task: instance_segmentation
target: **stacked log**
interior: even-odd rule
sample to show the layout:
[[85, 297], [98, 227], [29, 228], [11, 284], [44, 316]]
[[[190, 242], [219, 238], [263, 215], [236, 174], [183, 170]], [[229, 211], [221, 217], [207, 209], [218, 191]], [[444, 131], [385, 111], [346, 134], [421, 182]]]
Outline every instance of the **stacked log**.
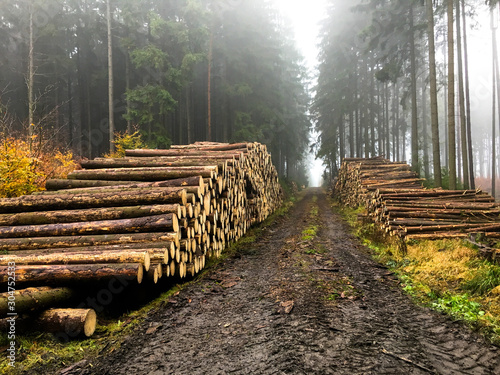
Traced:
[[334, 194], [339, 200], [343, 204], [350, 207], [357, 207], [364, 204], [368, 196], [378, 189], [423, 189], [422, 185], [423, 179], [419, 178], [417, 174], [406, 163], [392, 162], [381, 157], [368, 159], [350, 158], [344, 159], [334, 189]]
[[407, 240], [416, 239], [465, 238], [472, 233], [485, 233], [486, 236], [497, 237], [500, 232], [500, 207], [492, 196], [479, 190], [457, 190], [427, 189], [421, 186], [421, 181], [408, 165], [389, 161], [382, 158], [372, 159], [345, 159], [339, 174], [339, 179], [335, 188], [335, 194], [344, 205], [355, 207], [362, 205], [366, 206], [369, 217], [387, 233]]
[[161, 278], [194, 276], [204, 268], [207, 257], [218, 256], [228, 244], [239, 239], [251, 225], [262, 222], [281, 204], [282, 194], [277, 174], [265, 146], [257, 143], [226, 144], [203, 142], [185, 146], [173, 146], [168, 150], [129, 150], [124, 158], [99, 158], [81, 162], [82, 169], [70, 173], [67, 179], [48, 180], [47, 191], [25, 196], [0, 200], [0, 252], [0, 283], [6, 283], [10, 264], [15, 264], [16, 282], [23, 287], [47, 287], [56, 288], [77, 285], [85, 281], [96, 282], [119, 276], [136, 279], [137, 283], [158, 282]]

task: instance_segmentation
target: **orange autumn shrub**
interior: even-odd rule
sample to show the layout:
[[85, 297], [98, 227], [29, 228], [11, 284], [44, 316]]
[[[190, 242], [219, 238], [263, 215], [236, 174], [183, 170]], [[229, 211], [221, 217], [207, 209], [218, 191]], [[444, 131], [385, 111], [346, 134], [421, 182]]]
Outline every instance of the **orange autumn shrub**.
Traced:
[[44, 151], [37, 145], [35, 146], [21, 139], [10, 137], [0, 137], [0, 197], [14, 197], [29, 194], [44, 189], [45, 183], [48, 178], [64, 178], [70, 172], [76, 168], [76, 164], [70, 151], [63, 153], [57, 149], [46, 147]]

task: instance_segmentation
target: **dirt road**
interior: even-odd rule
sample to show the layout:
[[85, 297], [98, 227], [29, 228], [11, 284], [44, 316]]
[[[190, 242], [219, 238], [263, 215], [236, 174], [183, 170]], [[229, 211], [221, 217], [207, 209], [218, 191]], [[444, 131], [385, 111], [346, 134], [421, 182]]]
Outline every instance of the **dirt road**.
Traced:
[[[304, 199], [273, 227], [264, 230], [263, 235], [232, 258], [213, 268], [202, 280], [187, 287], [158, 310], [151, 314], [137, 332], [128, 338], [118, 350], [64, 373], [71, 374], [368, 374], [500, 374], [500, 352], [463, 326], [427, 309], [417, 307], [400, 291], [397, 280], [383, 267], [371, 260], [366, 251], [349, 233], [347, 226], [333, 213], [323, 191], [309, 188]], [[311, 239], [301, 233], [306, 229]]]

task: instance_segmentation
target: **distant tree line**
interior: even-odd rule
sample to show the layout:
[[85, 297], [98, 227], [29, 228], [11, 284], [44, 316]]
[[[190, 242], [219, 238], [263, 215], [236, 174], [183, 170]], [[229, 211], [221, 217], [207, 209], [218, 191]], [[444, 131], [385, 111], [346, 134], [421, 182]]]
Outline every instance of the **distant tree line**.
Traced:
[[[394, 161], [408, 160], [417, 172], [435, 186], [474, 188], [476, 175], [486, 175], [483, 165], [490, 164], [495, 182], [496, 161], [495, 130], [499, 123], [493, 118], [492, 135], [484, 136], [485, 143], [473, 145], [471, 117], [468, 32], [476, 7], [485, 7], [485, 0], [330, 0], [328, 14], [322, 25], [319, 75], [312, 110], [319, 136], [316, 153], [325, 159], [328, 178], [335, 177], [343, 157], [368, 157], [382, 155]], [[493, 83], [493, 92], [498, 88], [496, 76]], [[495, 8], [497, 1], [489, 1], [489, 5]], [[499, 106], [493, 97], [494, 108]], [[497, 28], [492, 26], [493, 35]]]
[[0, 115], [3, 134], [23, 130], [32, 137], [50, 137], [69, 146], [75, 154], [91, 158], [109, 151], [114, 132], [139, 131], [150, 147], [167, 147], [171, 144], [185, 144], [197, 141], [258, 141], [266, 144], [281, 175], [305, 183], [305, 156], [307, 152], [309, 131], [307, 78], [301, 57], [294, 46], [289, 27], [268, 0], [0, 0]]

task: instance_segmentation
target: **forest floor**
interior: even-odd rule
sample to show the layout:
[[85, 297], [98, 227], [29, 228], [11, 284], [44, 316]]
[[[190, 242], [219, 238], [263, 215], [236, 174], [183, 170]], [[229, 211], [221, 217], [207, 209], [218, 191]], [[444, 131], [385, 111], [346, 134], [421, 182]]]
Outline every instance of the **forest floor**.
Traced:
[[[264, 228], [255, 241], [241, 245], [235, 255], [220, 262], [150, 312], [142, 323], [119, 345], [103, 350], [101, 356], [85, 359], [59, 372], [64, 375], [85, 374], [373, 374], [500, 374], [500, 350], [461, 323], [454, 322], [444, 315], [416, 305], [401, 290], [398, 279], [385, 267], [372, 260], [369, 249], [360, 244], [341, 217], [333, 212], [330, 201], [321, 189], [308, 189], [301, 200], [271, 226]], [[53, 370], [40, 367], [35, 372], [53, 374]]]

